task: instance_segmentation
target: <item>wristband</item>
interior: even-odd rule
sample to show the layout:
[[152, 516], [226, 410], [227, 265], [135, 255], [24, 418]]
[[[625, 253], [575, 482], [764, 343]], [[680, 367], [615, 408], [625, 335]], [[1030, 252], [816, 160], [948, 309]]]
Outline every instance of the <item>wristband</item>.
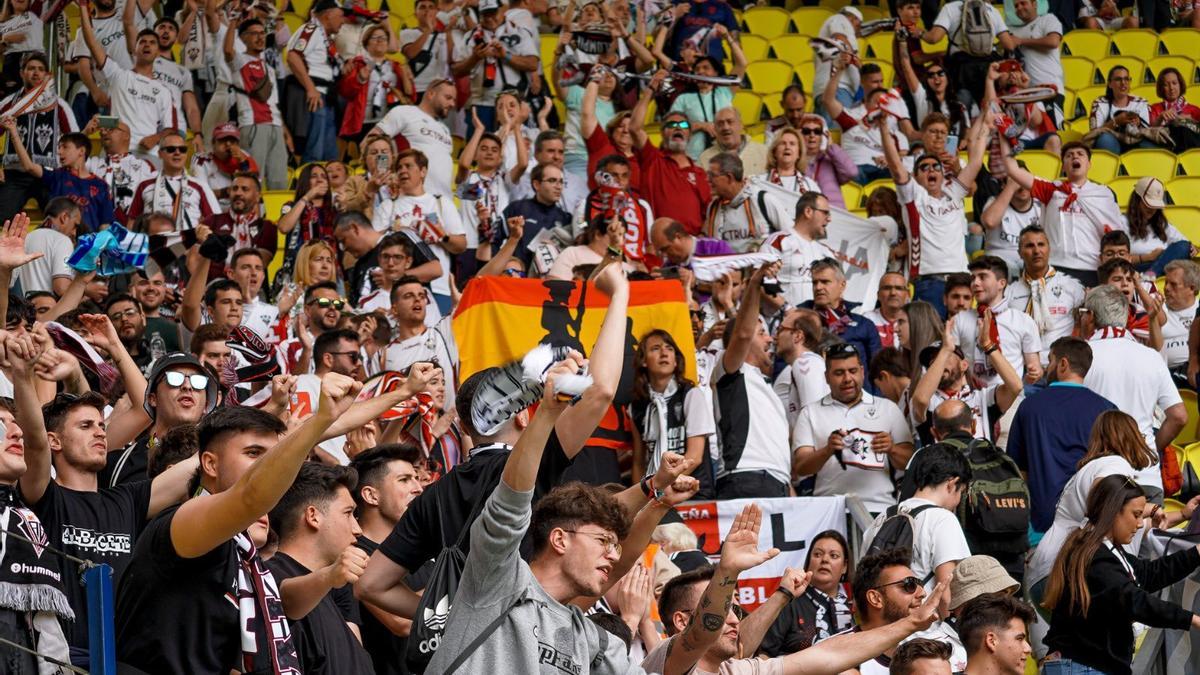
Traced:
[[648, 475], [642, 478], [639, 484], [644, 494], [648, 498], [653, 497], [653, 490], [651, 485], [652, 477]]
[[776, 592], [784, 594], [788, 598], [788, 602], [795, 600], [795, 595], [790, 591], [781, 586], [777, 586]]
[[984, 354], [989, 355], [999, 350], [998, 344], [993, 344], [989, 347], [984, 349]]
[[653, 490], [653, 494], [650, 498], [650, 502], [655, 505], [670, 509], [671, 507], [664, 499], [666, 491], [655, 488]]
[[622, 253], [621, 249], [615, 247], [609, 246], [607, 249], [607, 255], [615, 258], [617, 257], [621, 257]]

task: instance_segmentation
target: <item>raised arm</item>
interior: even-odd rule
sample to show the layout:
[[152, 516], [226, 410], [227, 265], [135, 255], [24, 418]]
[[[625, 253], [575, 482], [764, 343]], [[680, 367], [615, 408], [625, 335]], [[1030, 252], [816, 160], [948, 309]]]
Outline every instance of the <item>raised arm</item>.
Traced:
[[[716, 30], [725, 37], [730, 49], [733, 65], [730, 76], [740, 79], [744, 76], [747, 68], [748, 62], [744, 52], [736, 35], [729, 32], [722, 24], [718, 24]], [[740, 88], [740, 85], [732, 85], [732, 89], [735, 91]]]
[[844, 110], [844, 106], [836, 97], [841, 72], [850, 65], [850, 54], [843, 52], [831, 63], [831, 72], [825, 87], [822, 92], [822, 101], [829, 118], [836, 119]]
[[136, 51], [136, 42], [138, 31], [136, 26], [135, 17], [138, 7], [138, 2], [131, 0], [124, 3], [126, 4], [122, 13], [122, 21], [125, 43], [129, 54], [133, 55]]
[[181, 323], [190, 331], [195, 331], [202, 324], [201, 304], [204, 294], [209, 271], [211, 267], [211, 260], [199, 254], [199, 246], [207, 237], [210, 232], [209, 228], [203, 224], [197, 227], [197, 243], [188, 250], [186, 262], [190, 280], [186, 287], [181, 301], [180, 314]]
[[126, 391], [132, 405], [130, 409], [122, 414], [114, 413], [108, 422], [107, 435], [108, 447], [109, 451], [120, 449], [138, 437], [152, 421], [143, 408], [147, 381], [121, 341], [109, 317], [105, 315], [84, 314], [79, 316], [80, 322], [89, 333], [88, 342], [105, 351], [116, 365], [125, 385]]
[[645, 131], [645, 124], [650, 101], [654, 94], [668, 75], [668, 71], [660, 69], [653, 76], [650, 82], [641, 92], [638, 100], [630, 116], [629, 127], [632, 137], [634, 148], [640, 149], [648, 142], [649, 138]]
[[[595, 110], [598, 97], [599, 83], [597, 77], [590, 77], [585, 87], [581, 103], [580, 122], [580, 132], [583, 139], [589, 139], [599, 125]], [[594, 68], [593, 71], [599, 70]]]
[[0, 126], [3, 126], [8, 136], [10, 145], [16, 153], [21, 164], [22, 169], [36, 178], [41, 178], [44, 173], [43, 167], [34, 162], [30, 156], [17, 130], [16, 122], [14, 118], [10, 116], [6, 116], [0, 119]]
[[470, 171], [474, 164], [478, 145], [483, 135], [487, 130], [478, 117], [476, 106], [471, 106], [471, 113], [473, 124], [473, 132], [471, 137], [461, 151], [458, 166], [458, 182], [462, 182]]
[[[894, 57], [898, 62], [898, 68], [906, 86], [909, 92], [914, 92], [921, 88], [921, 83], [915, 71], [912, 60], [904, 41], [896, 40], [894, 43]], [[902, 24], [898, 18], [896, 21], [897, 28]]]
[[482, 277], [487, 276], [497, 276], [501, 275], [507, 264], [512, 258], [523, 234], [524, 220], [523, 216], [515, 216], [507, 219], [506, 224], [507, 236], [501, 247], [494, 251], [489, 261], [478, 270], [476, 276]]
[[609, 296], [610, 300], [602, 325], [589, 355], [589, 370], [594, 382], [576, 404], [564, 412], [555, 427], [564, 453], [573, 458], [580, 451], [611, 406], [625, 362], [625, 345], [629, 284], [620, 265], [611, 265], [595, 279], [595, 287]]
[[811, 580], [812, 572], [806, 572], [801, 568], [789, 568], [785, 571], [776, 590], [765, 603], [761, 605], [742, 620], [739, 625], [738, 642], [741, 654], [756, 654], [766, 633], [774, 623], [779, 614], [791, 601], [805, 592]]
[[534, 488], [543, 453], [551, 432], [556, 426], [556, 422], [567, 408], [568, 403], [559, 399], [554, 392], [555, 379], [559, 376], [578, 373], [583, 365], [583, 357], [577, 352], [571, 352], [564, 361], [557, 364], [547, 373], [545, 391], [540, 404], [529, 425], [521, 434], [506, 461], [501, 479], [506, 486], [517, 492], [531, 492]]
[[886, 113], [880, 112], [876, 121], [884, 151], [884, 158], [888, 168], [896, 184], [900, 185], [908, 183], [911, 177], [904, 165], [895, 140], [890, 131], [886, 122]]
[[[990, 309], [984, 309], [979, 320], [978, 333], [978, 342], [980, 350], [986, 355], [991, 365], [998, 373], [1003, 383], [996, 391], [996, 404], [1001, 411], [1007, 411], [1023, 391], [1023, 383], [1016, 371], [999, 349], [999, 345], [990, 342], [990, 332], [992, 323], [995, 319]], [[936, 370], [940, 377], [942, 370]], [[934, 370], [932, 364], [930, 370]]]
[[[968, 145], [968, 161], [965, 167], [957, 174], [956, 179], [969, 190], [973, 185], [976, 177], [981, 169], [991, 133], [994, 127], [995, 115], [989, 110], [977, 118], [976, 122], [968, 131], [970, 137]], [[1000, 145], [1006, 144], [1006, 140], [1000, 139]]]
[[508, 176], [509, 181], [514, 184], [518, 183], [526, 170], [529, 161], [527, 140], [523, 134], [524, 120], [525, 115], [523, 114], [508, 120], [509, 129], [513, 137], [516, 150], [516, 162], [511, 169]]
[[367, 424], [398, 404], [415, 396], [426, 389], [434, 373], [434, 367], [431, 363], [419, 362], [413, 364], [409, 370], [408, 377], [404, 384], [394, 391], [351, 405], [321, 436], [322, 441], [338, 437]]
[[51, 455], [40, 402], [37, 392], [34, 364], [42, 353], [43, 346], [29, 333], [22, 335], [8, 334], [4, 342], [5, 358], [9, 365], [5, 372], [12, 381], [16, 423], [20, 426], [24, 436], [26, 471], [19, 480], [19, 488], [26, 503], [33, 505], [40, 502], [51, 479]]
[[183, 502], [190, 496], [189, 487], [199, 467], [199, 458], [198, 453], [180, 461], [170, 467], [154, 478], [151, 484], [151, 495], [146, 517], [153, 518], [166, 508]]
[[1007, 175], [1009, 179], [1016, 182], [1020, 187], [1032, 190], [1037, 177], [1029, 171], [1018, 165], [1016, 161], [1012, 156], [1007, 143], [1001, 141], [998, 145], [1004, 162]]
[[1002, 223], [1004, 214], [1006, 213], [1012, 198], [1020, 187], [1010, 176], [1006, 182], [1004, 188], [981, 213], [981, 223], [988, 229], [998, 228]]
[[763, 263], [753, 274], [744, 289], [740, 306], [735, 321], [735, 328], [722, 356], [722, 363], [725, 373], [738, 372], [744, 363], [759, 326], [759, 311], [762, 281], [767, 276], [775, 276], [780, 268], [780, 262]]
[[953, 354], [956, 344], [954, 336], [954, 317], [950, 317], [945, 322], [941, 348], [914, 388], [911, 403], [914, 418], [919, 421], [925, 419], [932, 396], [937, 389], [950, 356]]
[[237, 31], [232, 25], [226, 31], [222, 45], [222, 52], [226, 61], [232, 64], [236, 55], [235, 42], [235, 38]]
[[[0, 289], [7, 289], [11, 288], [11, 278], [13, 270], [44, 256], [43, 252], [29, 253], [25, 251], [25, 244], [29, 229], [30, 220], [27, 214], [22, 211], [6, 221], [0, 229]], [[0, 316], [6, 316], [8, 305], [8, 291], [4, 290], [0, 295]]]
[[202, 556], [248, 527], [275, 506], [294, 480], [301, 465], [326, 428], [353, 402], [362, 385], [348, 377], [331, 373], [322, 377], [319, 407], [305, 423], [281, 438], [273, 448], [259, 448], [263, 453], [231, 488], [222, 492], [194, 497], [183, 504], [172, 519], [170, 535], [177, 554], [184, 558], [194, 558]]
[[97, 37], [94, 29], [90, 9], [90, 3], [85, 3], [80, 8], [80, 27], [85, 43], [93, 59], [96, 63], [97, 70], [102, 71], [107, 61], [107, 56], [103, 46]]

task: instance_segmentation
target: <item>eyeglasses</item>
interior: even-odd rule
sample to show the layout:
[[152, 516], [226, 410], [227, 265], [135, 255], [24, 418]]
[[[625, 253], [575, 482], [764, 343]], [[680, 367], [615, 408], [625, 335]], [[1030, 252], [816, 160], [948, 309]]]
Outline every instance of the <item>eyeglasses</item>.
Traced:
[[1131, 82], [1132, 78], [1129, 76], [1120, 77], [1122, 76], [1115, 76], [1110, 79], [1111, 82]]
[[562, 178], [556, 178], [552, 177], [550, 178], [544, 178], [538, 181], [542, 183], [555, 184], [562, 183], [564, 182]]
[[677, 120], [664, 123], [663, 126], [664, 129], [670, 129], [674, 128], [681, 129], [690, 129], [690, 123], [686, 120]]
[[123, 311], [114, 312], [108, 316], [113, 323], [116, 323], [123, 319], [132, 319], [140, 314], [140, 310], [136, 307], [132, 307]]
[[605, 554], [613, 554], [620, 556], [622, 551], [622, 547], [620, 543], [613, 538], [593, 533], [564, 529], [563, 531], [575, 534], [580, 534], [592, 538], [604, 546]]
[[179, 146], [161, 146], [160, 151], [165, 153], [178, 154], [187, 153], [187, 147], [181, 145]]
[[209, 380], [208, 376], [201, 374], [188, 374], [178, 371], [168, 371], [165, 375], [165, 381], [170, 388], [180, 388], [186, 379], [189, 383], [191, 388], [195, 390], [205, 390]]
[[410, 257], [403, 254], [391, 254], [381, 253], [379, 256], [380, 261], [385, 263], [390, 262], [397, 262], [404, 259]]
[[926, 74], [928, 78], [943, 77], [947, 74], [944, 70], [938, 70], [936, 71], [928, 71]]
[[897, 581], [891, 582], [874, 587], [872, 590], [878, 590], [889, 586], [898, 585], [902, 585], [902, 591], [907, 594], [912, 594], [916, 592], [918, 588], [922, 587], [921, 581], [912, 575], [903, 579]]
[[941, 164], [937, 163], [924, 163], [916, 167], [917, 172], [941, 172], [942, 168]]
[[357, 363], [361, 361], [361, 353], [357, 351], [346, 351], [344, 352], [326, 352], [332, 355], [339, 356], [349, 356], [351, 361], [354, 363]]
[[823, 134], [823, 130], [818, 128], [801, 128], [800, 133], [804, 136], [814, 136]]
[[316, 304], [319, 308], [326, 309], [332, 306], [335, 309], [340, 311], [345, 307], [346, 303], [343, 299], [316, 298], [310, 301], [306, 304], [311, 305]]
[[829, 209], [825, 209], [815, 208], [814, 211], [825, 214], [827, 216], [828, 216], [832, 213]]

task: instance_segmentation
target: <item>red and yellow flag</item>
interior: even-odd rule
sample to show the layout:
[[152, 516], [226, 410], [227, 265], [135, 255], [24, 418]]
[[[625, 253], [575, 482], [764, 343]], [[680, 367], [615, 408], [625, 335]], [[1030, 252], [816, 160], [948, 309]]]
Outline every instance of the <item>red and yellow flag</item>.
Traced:
[[[460, 356], [460, 381], [487, 367], [499, 366], [520, 358], [539, 343], [571, 346], [588, 357], [607, 311], [609, 297], [591, 284], [558, 280], [520, 279], [508, 277], [477, 277], [468, 282], [452, 321]], [[690, 317], [681, 285], [675, 280], [631, 282], [626, 341], [628, 358], [634, 343], [652, 329], [668, 330], [678, 344], [686, 361], [686, 378], [696, 380], [695, 349]], [[627, 370], [633, 365], [627, 361]]]

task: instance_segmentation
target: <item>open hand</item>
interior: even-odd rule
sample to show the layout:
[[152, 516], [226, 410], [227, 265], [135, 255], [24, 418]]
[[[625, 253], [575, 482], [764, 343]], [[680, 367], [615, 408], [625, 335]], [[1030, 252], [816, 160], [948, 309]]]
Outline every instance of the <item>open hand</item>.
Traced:
[[762, 510], [755, 503], [746, 507], [735, 519], [722, 547], [719, 566], [732, 576], [735, 577], [742, 572], [757, 566], [779, 555], [779, 549], [773, 548], [763, 551], [758, 550], [759, 534], [762, 522]]
[[32, 261], [43, 257], [43, 253], [37, 252], [26, 252], [25, 245], [29, 229], [30, 219], [26, 213], [20, 212], [7, 221], [0, 230], [0, 268], [14, 270]]

